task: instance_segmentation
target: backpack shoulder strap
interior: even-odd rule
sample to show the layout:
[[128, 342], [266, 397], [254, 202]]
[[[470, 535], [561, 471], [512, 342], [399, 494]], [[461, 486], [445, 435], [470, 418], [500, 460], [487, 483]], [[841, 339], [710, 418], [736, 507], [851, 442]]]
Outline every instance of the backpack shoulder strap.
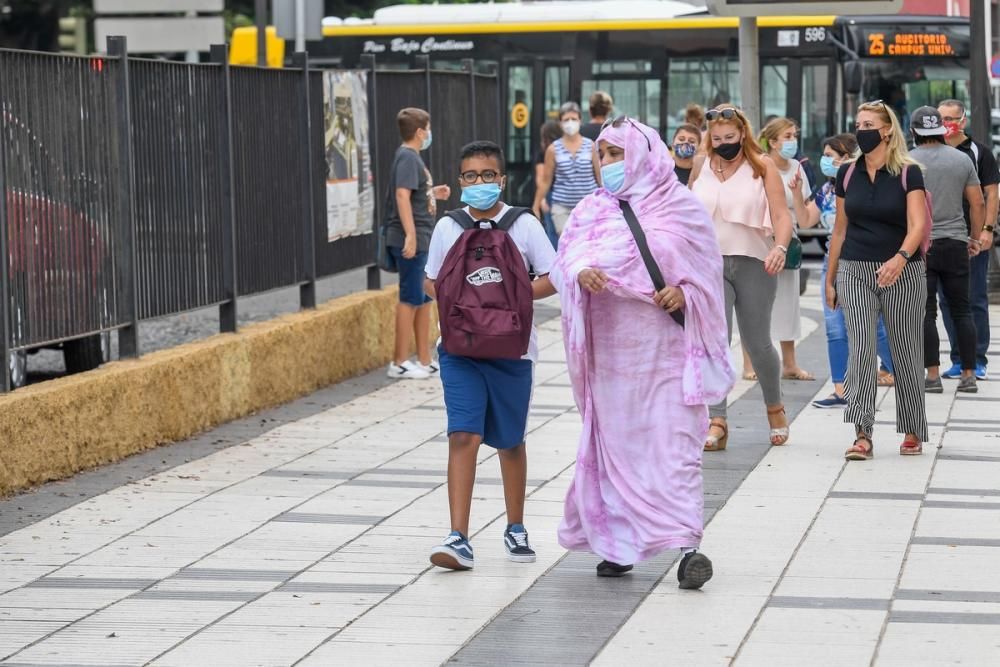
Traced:
[[534, 215], [531, 209], [524, 207], [510, 207], [504, 215], [496, 222], [496, 228], [506, 232], [509, 230], [522, 215], [528, 214], [534, 217]]
[[[638, 248], [641, 256], [655, 288], [659, 292], [665, 288], [666, 284], [660, 269], [652, 255], [644, 232], [633, 210], [628, 202], [624, 200], [619, 200], [620, 207]], [[684, 313], [678, 310], [669, 314], [680, 326], [684, 326]]]
[[843, 183], [843, 189], [846, 195], [847, 189], [852, 176], [856, 168], [857, 163], [856, 160], [849, 164], [844, 176]]
[[972, 141], [970, 148], [972, 153], [974, 157], [974, 161], [978, 171], [979, 165], [980, 150], [976, 141]]
[[450, 218], [460, 225], [463, 230], [469, 230], [475, 228], [477, 224], [470, 214], [463, 209], [456, 209], [446, 212], [444, 217]]

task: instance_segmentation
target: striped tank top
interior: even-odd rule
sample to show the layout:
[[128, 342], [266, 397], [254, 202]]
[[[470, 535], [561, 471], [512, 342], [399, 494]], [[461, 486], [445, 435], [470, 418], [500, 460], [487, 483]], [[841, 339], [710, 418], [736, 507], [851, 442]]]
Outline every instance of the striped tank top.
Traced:
[[553, 143], [555, 154], [555, 177], [552, 189], [552, 202], [558, 204], [573, 207], [581, 200], [599, 188], [594, 176], [593, 159], [594, 142], [584, 136], [581, 146], [575, 155], [567, 149], [561, 138]]

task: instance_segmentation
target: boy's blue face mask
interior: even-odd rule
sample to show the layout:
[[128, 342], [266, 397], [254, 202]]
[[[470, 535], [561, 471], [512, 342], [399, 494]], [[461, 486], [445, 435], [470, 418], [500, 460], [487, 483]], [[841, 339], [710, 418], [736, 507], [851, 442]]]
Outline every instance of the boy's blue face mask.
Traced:
[[674, 146], [674, 153], [677, 158], [684, 159], [690, 159], [696, 154], [697, 148], [696, 144], [684, 143], [676, 143]]
[[488, 210], [494, 206], [499, 199], [502, 191], [500, 184], [496, 183], [482, 183], [463, 187], [462, 192], [461, 201], [472, 208], [483, 211]]
[[821, 157], [820, 166], [822, 173], [829, 178], [835, 178], [839, 168], [835, 165], [833, 157], [825, 155]]
[[432, 133], [430, 129], [428, 129], [428, 134], [426, 138], [422, 143], [421, 150], [428, 150], [432, 143]]
[[601, 173], [602, 184], [605, 189], [612, 193], [616, 193], [620, 191], [624, 185], [625, 177], [625, 161], [623, 160], [617, 162], [602, 166], [600, 171]]

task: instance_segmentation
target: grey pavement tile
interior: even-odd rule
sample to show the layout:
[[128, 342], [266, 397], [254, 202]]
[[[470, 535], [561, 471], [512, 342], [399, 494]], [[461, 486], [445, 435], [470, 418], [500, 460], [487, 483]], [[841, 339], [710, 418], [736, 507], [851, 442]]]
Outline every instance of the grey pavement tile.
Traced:
[[376, 524], [386, 518], [384, 516], [366, 515], [329, 514], [313, 513], [288, 512], [271, 519], [275, 522], [300, 523], [333, 524], [372, 525]]
[[356, 478], [345, 482], [345, 486], [365, 486], [370, 487], [401, 488], [432, 489], [437, 487], [444, 483], [444, 481], [438, 482], [383, 480], [376, 480]]
[[248, 602], [260, 596], [262, 593], [250, 592], [224, 591], [189, 591], [167, 590], [150, 590], [135, 594], [129, 599], [150, 600], [172, 600], [195, 601], [219, 601]]
[[1000, 539], [982, 538], [948, 537], [926, 536], [916, 536], [911, 539], [911, 544], [939, 546], [959, 546], [982, 547], [995, 547], [1000, 548]]
[[273, 469], [261, 473], [260, 476], [287, 478], [304, 478], [334, 480], [340, 480], [349, 479], [360, 473], [356, 472], [332, 471], [305, 470], [283, 469]]
[[769, 599], [768, 606], [778, 608], [815, 609], [866, 610], [888, 610], [891, 601], [887, 599], [867, 598], [784, 596], [774, 596]]
[[298, 570], [271, 570], [249, 569], [207, 568], [185, 568], [171, 577], [171, 579], [194, 580], [218, 580], [223, 581], [227, 580], [242, 581], [284, 581], [297, 574]]
[[894, 595], [894, 599], [903, 600], [950, 602], [996, 603], [1000, 603], [1000, 592], [988, 591], [928, 590], [910, 589], [900, 589]]
[[949, 424], [947, 427], [947, 431], [952, 432], [978, 432], [989, 433], [1000, 432], [1000, 427], [994, 426], [976, 426], [957, 424]]
[[943, 452], [938, 454], [937, 460], [960, 461], [995, 462], [1000, 462], [1000, 456], [977, 455], [957, 454]]
[[99, 578], [72, 577], [44, 577], [25, 584], [25, 588], [103, 589], [140, 590], [157, 583], [156, 579]]
[[934, 487], [929, 487], [927, 494], [957, 495], [980, 496], [1000, 496], [1000, 489], [995, 488], [991, 489], [956, 488]]
[[378, 467], [367, 470], [365, 474], [393, 475], [412, 476], [436, 476], [441, 477], [446, 476], [447, 471], [443, 469], [429, 469], [389, 468]]
[[1000, 397], [996, 397], [976, 396], [965, 394], [957, 394], [957, 400], [962, 401], [970, 401], [993, 402], [1000, 402]]
[[839, 491], [833, 491], [826, 496], [830, 498], [855, 499], [890, 500], [910, 500], [919, 501], [924, 499], [924, 495], [916, 493], [871, 492]]
[[923, 507], [928, 508], [968, 509], [975, 510], [1000, 510], [1000, 502], [989, 503], [985, 502], [945, 501], [932, 500], [928, 500], [923, 503]]
[[402, 586], [391, 584], [371, 584], [349, 583], [321, 582], [295, 581], [286, 584], [277, 589], [283, 592], [298, 593], [337, 593], [360, 594], [379, 594], [388, 595], [397, 591]]
[[902, 623], [941, 624], [976, 625], [1000, 625], [1000, 613], [950, 612], [918, 611], [893, 611], [889, 617], [889, 622]]
[[[95, 667], [94, 663], [54, 663], [50, 662], [40, 663], [10, 662], [0, 662], [3, 667]], [[100, 667], [135, 667], [135, 664], [115, 664], [105, 663]]]

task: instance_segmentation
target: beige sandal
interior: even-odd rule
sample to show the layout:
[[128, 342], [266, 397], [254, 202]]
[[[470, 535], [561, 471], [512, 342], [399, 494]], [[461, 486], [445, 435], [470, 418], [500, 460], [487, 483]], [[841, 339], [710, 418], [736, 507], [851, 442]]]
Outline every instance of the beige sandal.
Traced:
[[726, 420], [721, 418], [717, 418], [710, 421], [710, 429], [713, 427], [721, 429], [724, 432], [720, 435], [713, 435], [709, 432], [704, 445], [704, 451], [721, 451], [725, 450], [728, 442], [728, 429]]
[[[786, 425], [782, 427], [775, 427], [771, 426], [770, 431], [770, 444], [773, 446], [782, 446], [787, 444], [790, 434], [790, 430], [787, 424], [787, 416], [785, 417]], [[781, 405], [780, 407], [767, 409], [768, 420], [770, 425], [772, 415], [785, 415], [785, 408]]]

